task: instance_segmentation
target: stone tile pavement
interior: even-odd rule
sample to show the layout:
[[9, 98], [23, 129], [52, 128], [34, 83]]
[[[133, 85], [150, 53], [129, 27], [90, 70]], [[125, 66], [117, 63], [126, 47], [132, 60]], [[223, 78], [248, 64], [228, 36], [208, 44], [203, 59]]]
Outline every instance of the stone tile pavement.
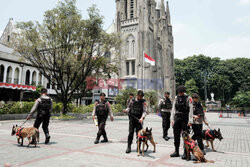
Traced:
[[[38, 167], [47, 166], [59, 166], [94, 167], [98, 166], [107, 167], [136, 167], [155, 166], [159, 167], [164, 166], [183, 167], [198, 166], [213, 166], [244, 167], [250, 166], [250, 118], [239, 118], [236, 116], [232, 118], [219, 118], [217, 113], [206, 113], [212, 128], [220, 128], [224, 138], [221, 142], [215, 139], [214, 145], [217, 152], [213, 152], [208, 147], [206, 158], [209, 160], [215, 160], [214, 164], [207, 163], [195, 164], [191, 161], [186, 161], [179, 158], [170, 158], [170, 154], [174, 151], [173, 140], [173, 132], [172, 128], [168, 131], [171, 138], [168, 142], [162, 139], [161, 118], [155, 115], [148, 115], [144, 123], [144, 127], [152, 127], [154, 138], [157, 143], [156, 153], [152, 153], [152, 145], [149, 146], [149, 150], [144, 157], [137, 157], [136, 148], [135, 144], [132, 145], [132, 154], [125, 154], [128, 131], [128, 118], [124, 116], [115, 117], [115, 121], [111, 123], [109, 119], [106, 128], [110, 142], [109, 143], [93, 145], [93, 142], [96, 136], [97, 130], [92, 121], [88, 119], [77, 121], [64, 121], [52, 120], [50, 124], [51, 142], [48, 146], [44, 144], [44, 134], [40, 128], [40, 143], [37, 148], [31, 147], [30, 148], [18, 146], [14, 136], [10, 136], [11, 130], [13, 124], [21, 124], [23, 121], [0, 121], [0, 166], [3, 166], [7, 162], [13, 166], [34, 166]], [[25, 127], [32, 126], [34, 119], [25, 124]], [[27, 145], [27, 140], [25, 140], [24, 145]], [[183, 150], [181, 147], [180, 151], [182, 154]]]

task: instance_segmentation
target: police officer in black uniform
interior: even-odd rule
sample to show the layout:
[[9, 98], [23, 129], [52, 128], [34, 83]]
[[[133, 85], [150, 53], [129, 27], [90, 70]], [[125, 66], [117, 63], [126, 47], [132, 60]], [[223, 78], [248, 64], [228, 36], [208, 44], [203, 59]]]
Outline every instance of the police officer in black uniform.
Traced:
[[138, 131], [142, 129], [143, 120], [145, 119], [146, 115], [147, 106], [146, 101], [147, 100], [143, 99], [144, 94], [142, 90], [139, 90], [137, 94], [137, 97], [131, 101], [130, 102], [127, 108], [128, 109], [122, 110], [127, 113], [128, 113], [129, 117], [129, 127], [128, 144], [127, 148], [126, 153], [130, 153], [131, 151], [131, 145], [133, 141], [134, 132], [136, 132], [136, 136], [138, 133]]
[[203, 108], [199, 100], [199, 95], [196, 93], [195, 92], [192, 96], [193, 100], [193, 105], [194, 109], [193, 114], [193, 121], [192, 128], [194, 133], [192, 137], [193, 140], [197, 140], [198, 144], [198, 145], [204, 154], [205, 154], [204, 147], [202, 140], [202, 130], [203, 122], [207, 125], [208, 125]]
[[158, 108], [160, 110], [162, 118], [163, 137], [167, 142], [170, 138], [168, 136], [168, 131], [170, 127], [170, 118], [172, 106], [172, 103], [169, 97], [170, 93], [169, 92], [165, 92], [164, 96], [165, 96], [164, 98], [159, 101]]
[[109, 114], [110, 116], [111, 121], [113, 121], [113, 114], [111, 109], [110, 104], [109, 102], [105, 100], [105, 93], [100, 93], [100, 100], [96, 102], [93, 110], [92, 115], [93, 121], [95, 118], [95, 116], [97, 116], [98, 124], [98, 128], [99, 128], [96, 139], [95, 138], [94, 144], [98, 144], [101, 136], [103, 136], [104, 139], [100, 142], [108, 142], [107, 134], [106, 133], [105, 129], [106, 121], [108, 117]]
[[[178, 94], [175, 98], [172, 109], [171, 118], [171, 123], [173, 127], [174, 133], [174, 138], [175, 152], [169, 156], [173, 157], [177, 157], [179, 156], [180, 136], [180, 135], [182, 131], [187, 131], [189, 125], [190, 127], [193, 121], [193, 107], [192, 98], [185, 94], [186, 88], [182, 85], [180, 86], [178, 86], [177, 89]], [[186, 158], [186, 153], [184, 149], [183, 159], [184, 158]]]
[[126, 105], [128, 107], [130, 102], [134, 99], [134, 94], [132, 93], [129, 94], [129, 99], [127, 100]]
[[[39, 129], [40, 126], [42, 122], [43, 123], [42, 126], [46, 139], [45, 140], [45, 144], [48, 144], [50, 140], [49, 129], [48, 130], [49, 122], [51, 114], [50, 112], [52, 111], [53, 107], [52, 99], [48, 96], [47, 95], [47, 89], [43, 88], [41, 90], [41, 97], [37, 99], [29, 114], [27, 118], [28, 121], [37, 109], [38, 112], [37, 113], [36, 119], [33, 126], [38, 129]], [[34, 140], [32, 140], [32, 143], [34, 143]]]

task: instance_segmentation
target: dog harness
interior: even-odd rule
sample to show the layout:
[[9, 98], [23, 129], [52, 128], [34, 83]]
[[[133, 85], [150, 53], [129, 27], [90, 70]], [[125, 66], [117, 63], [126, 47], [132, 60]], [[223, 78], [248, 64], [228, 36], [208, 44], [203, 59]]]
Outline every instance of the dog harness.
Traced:
[[21, 136], [21, 132], [23, 128], [19, 128], [17, 132], [16, 131], [16, 136], [22, 137]]
[[146, 137], [147, 136], [142, 136], [139, 131], [138, 133], [138, 138], [145, 139]]
[[194, 141], [190, 142], [188, 141], [184, 141], [185, 144], [189, 145], [191, 150], [194, 150], [192, 149], [196, 146], [196, 142]]
[[208, 129], [205, 133], [205, 139], [207, 135], [208, 136], [213, 139], [216, 138], [212, 136], [209, 132], [211, 130]]

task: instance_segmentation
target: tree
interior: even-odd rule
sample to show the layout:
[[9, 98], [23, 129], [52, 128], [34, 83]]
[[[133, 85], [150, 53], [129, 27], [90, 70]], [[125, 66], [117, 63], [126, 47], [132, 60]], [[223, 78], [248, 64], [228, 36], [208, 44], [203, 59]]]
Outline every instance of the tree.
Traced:
[[193, 93], [198, 93], [198, 86], [197, 88], [196, 83], [194, 79], [193, 78], [188, 81], [186, 81], [185, 85], [186, 89], [186, 93], [191, 96], [192, 96]]
[[115, 97], [115, 101], [119, 104], [121, 104], [124, 108], [128, 107], [125, 105], [127, 105], [126, 103], [129, 98], [129, 94], [132, 93], [133, 93], [135, 97], [137, 94], [137, 90], [133, 88], [129, 87], [127, 87], [124, 89], [120, 91], [122, 92]]
[[99, 72], [100, 64], [103, 64], [104, 60], [103, 56], [107, 50], [116, 47], [117, 42], [115, 34], [109, 35], [102, 30], [103, 18], [99, 13], [95, 6], [90, 7], [88, 10], [88, 19], [84, 20], [76, 7], [76, 0], [64, 0], [62, 3], [61, 0], [54, 9], [46, 11], [44, 15], [44, 19], [42, 24], [35, 22], [22, 22], [17, 25], [21, 32], [17, 34], [17, 41], [16, 50], [27, 60], [41, 72], [50, 83], [56, 86], [55, 90], [63, 104], [63, 114], [67, 114], [67, 107], [74, 94], [86, 80], [88, 76], [94, 75]]
[[143, 97], [147, 100], [148, 108], [152, 109], [150, 108], [155, 107], [156, 103], [157, 105], [158, 97], [157, 99], [158, 95], [157, 92], [153, 91], [147, 91], [149, 92], [145, 92], [145, 96]]
[[250, 105], [250, 91], [245, 92], [241, 91], [239, 91], [235, 94], [237, 95], [233, 98], [233, 104], [237, 107], [249, 107]]

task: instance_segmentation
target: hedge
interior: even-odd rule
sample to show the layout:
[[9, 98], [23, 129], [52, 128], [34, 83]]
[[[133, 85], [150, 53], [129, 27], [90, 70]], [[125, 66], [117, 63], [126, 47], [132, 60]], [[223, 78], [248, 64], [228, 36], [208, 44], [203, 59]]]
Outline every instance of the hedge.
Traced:
[[[7, 104], [0, 102], [0, 114], [24, 114], [29, 113], [31, 109], [35, 102], [14, 102]], [[93, 104], [86, 106], [81, 106], [77, 107], [77, 106], [73, 104], [69, 104], [68, 108], [68, 112], [71, 113], [80, 113], [84, 114], [85, 113], [89, 113], [93, 111], [94, 104]], [[63, 104], [61, 103], [57, 103], [53, 102], [53, 108], [52, 113], [61, 113], [63, 106]], [[121, 112], [122, 110], [122, 105], [120, 104], [113, 104], [115, 105], [111, 105], [111, 108], [114, 113], [117, 112]]]

